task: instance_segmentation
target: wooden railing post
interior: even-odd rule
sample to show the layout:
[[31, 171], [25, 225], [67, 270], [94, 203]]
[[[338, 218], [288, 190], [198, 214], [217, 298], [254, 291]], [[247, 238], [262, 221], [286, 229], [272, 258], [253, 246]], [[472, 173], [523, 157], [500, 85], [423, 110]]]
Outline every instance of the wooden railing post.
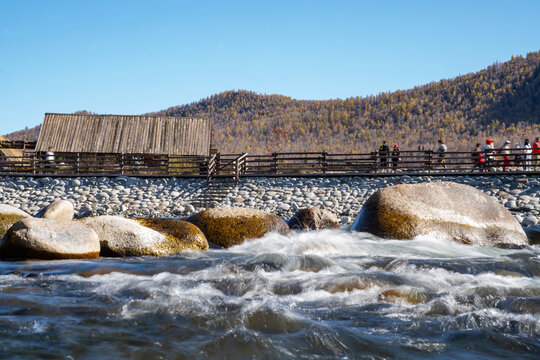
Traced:
[[278, 170], [278, 154], [276, 153], [272, 153], [272, 158], [273, 162], [272, 163], [272, 172], [275, 174], [277, 174]]
[[36, 172], [36, 154], [34, 153], [31, 158], [31, 162], [32, 172], [35, 176]]
[[327, 171], [327, 153], [325, 150], [322, 154], [322, 171], [324, 175]]
[[121, 153], [119, 158], [120, 162], [119, 164], [120, 166], [120, 171], [121, 175], [124, 175], [125, 159], [125, 154], [123, 153]]
[[374, 172], [378, 171], [377, 170], [378, 165], [377, 152], [371, 152], [370, 154], [371, 166], [371, 170]]
[[428, 150], [424, 152], [425, 156], [425, 163], [426, 169], [428, 172], [432, 169], [433, 165], [433, 152], [432, 150]]
[[239, 158], [238, 158], [234, 161], [235, 173], [235, 181], [237, 185], [239, 182]]

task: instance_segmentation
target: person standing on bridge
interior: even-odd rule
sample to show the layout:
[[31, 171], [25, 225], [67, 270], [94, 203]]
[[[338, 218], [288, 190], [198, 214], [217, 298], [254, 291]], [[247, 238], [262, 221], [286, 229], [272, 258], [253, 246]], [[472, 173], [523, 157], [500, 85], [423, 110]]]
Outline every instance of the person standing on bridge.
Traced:
[[531, 166], [532, 154], [532, 149], [528, 139], [525, 139], [524, 144], [522, 148], [524, 149], [523, 151], [524, 155], [523, 162], [523, 170], [525, 171], [529, 171]]
[[538, 137], [535, 139], [535, 143], [533, 143], [532, 148], [532, 152], [533, 168], [535, 171], [539, 169], [540, 167], [540, 137]]
[[447, 150], [447, 146], [442, 139], [439, 139], [438, 142], [439, 143], [439, 147], [437, 151], [439, 159], [438, 160], [439, 164], [440, 164], [444, 167], [442, 168], [446, 168], [446, 163], [445, 159]]
[[475, 149], [475, 150], [472, 154], [473, 159], [474, 163], [473, 168], [478, 168], [482, 169], [484, 166], [485, 158], [484, 160], [482, 148], [480, 143], [477, 143]]
[[482, 148], [482, 152], [484, 155], [485, 161], [484, 166], [490, 171], [493, 164], [494, 153], [493, 155], [494, 149], [491, 139], [486, 139], [485, 144]]
[[47, 152], [45, 154], [45, 168], [54, 171], [54, 166], [55, 158], [54, 149], [53, 147], [49, 147]]
[[388, 160], [390, 153], [388, 145], [386, 143], [384, 140], [379, 149], [379, 151], [380, 163], [382, 168], [386, 168], [387, 166]]
[[508, 140], [506, 140], [504, 146], [499, 149], [499, 153], [502, 157], [503, 162], [502, 171], [506, 171], [506, 170], [510, 165], [510, 146], [511, 142]]
[[393, 168], [396, 169], [397, 169], [398, 163], [400, 160], [400, 152], [399, 148], [397, 144], [395, 144], [392, 153], [392, 158]]

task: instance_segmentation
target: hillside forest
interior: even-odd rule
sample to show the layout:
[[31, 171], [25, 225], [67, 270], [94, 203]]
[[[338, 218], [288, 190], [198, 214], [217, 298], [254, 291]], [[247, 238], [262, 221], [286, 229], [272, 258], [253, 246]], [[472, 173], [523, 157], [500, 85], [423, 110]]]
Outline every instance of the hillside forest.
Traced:
[[[391, 145], [398, 143], [401, 149], [436, 148], [437, 139], [444, 138], [450, 151], [471, 150], [476, 142], [482, 142], [487, 138], [493, 139], [497, 147], [508, 139], [514, 144], [523, 143], [523, 139], [540, 136], [540, 51], [523, 56], [516, 56], [504, 63], [495, 63], [481, 71], [419, 86], [412, 89], [394, 91], [366, 97], [355, 97], [320, 101], [310, 100], [297, 100], [283, 95], [265, 95], [243, 90], [223, 92], [190, 104], [173, 107], [148, 114], [164, 116], [207, 117], [214, 119], [213, 146], [223, 153], [249, 152], [255, 154], [295, 151], [324, 151], [336, 153], [354, 153], [374, 151], [384, 139]], [[33, 131], [31, 137], [35, 139], [38, 128], [6, 135], [12, 139], [19, 139]]]

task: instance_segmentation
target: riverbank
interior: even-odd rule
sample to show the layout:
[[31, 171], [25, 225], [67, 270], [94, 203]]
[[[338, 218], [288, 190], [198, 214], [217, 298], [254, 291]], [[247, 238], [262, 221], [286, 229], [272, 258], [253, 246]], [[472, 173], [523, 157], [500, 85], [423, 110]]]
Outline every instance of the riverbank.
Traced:
[[496, 198], [513, 213], [522, 225], [532, 225], [540, 222], [540, 177], [536, 175], [499, 175], [495, 176], [455, 176], [436, 177], [424, 176], [416, 177], [402, 176], [379, 178], [351, 177], [331, 178], [245, 178], [238, 186], [217, 180], [209, 188], [204, 179], [115, 177], [45, 178], [19, 177], [0, 177], [0, 203], [12, 205], [33, 215], [56, 199], [64, 199], [73, 202], [77, 217], [95, 215], [116, 214], [126, 216], [181, 217], [188, 216], [206, 207], [235, 206], [265, 210], [287, 219], [299, 209], [311, 206], [325, 208], [334, 212], [339, 217], [342, 228], [347, 228], [352, 222], [367, 198], [378, 189], [401, 183], [415, 183], [435, 181], [451, 181], [470, 185]]

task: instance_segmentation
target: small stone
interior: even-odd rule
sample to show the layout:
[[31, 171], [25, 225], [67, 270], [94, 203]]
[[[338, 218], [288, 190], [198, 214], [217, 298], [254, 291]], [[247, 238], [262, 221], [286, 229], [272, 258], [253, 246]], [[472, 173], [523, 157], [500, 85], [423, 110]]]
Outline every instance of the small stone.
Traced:
[[537, 219], [535, 216], [529, 215], [530, 216], [526, 216], [521, 222], [522, 225], [525, 226], [536, 225], [537, 223]]
[[288, 211], [291, 207], [289, 204], [283, 203], [284, 204], [280, 204], [278, 208], [279, 209], [284, 211]]
[[89, 205], [84, 205], [80, 207], [79, 212], [79, 216], [87, 216], [91, 214], [92, 214], [93, 210]]
[[516, 206], [516, 201], [509, 201], [505, 203], [505, 207], [510, 208], [515, 208]]
[[36, 217], [41, 218], [52, 220], [64, 220], [68, 221], [73, 219], [74, 215], [74, 209], [73, 205], [70, 201], [64, 200], [56, 200], [36, 214]]

